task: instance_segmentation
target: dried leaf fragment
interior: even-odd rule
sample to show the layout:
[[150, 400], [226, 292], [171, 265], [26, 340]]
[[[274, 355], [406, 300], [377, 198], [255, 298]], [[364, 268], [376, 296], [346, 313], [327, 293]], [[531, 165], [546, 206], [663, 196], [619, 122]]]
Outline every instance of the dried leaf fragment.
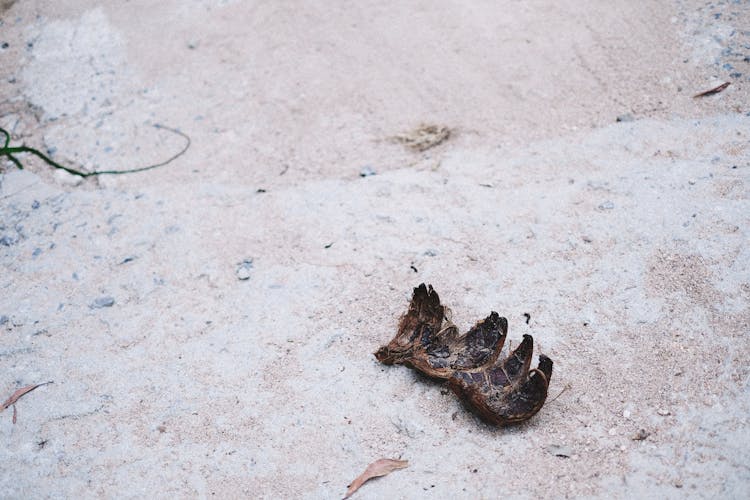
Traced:
[[720, 92], [727, 88], [730, 84], [730, 82], [725, 82], [715, 87], [705, 91], [698, 93], [692, 97], [697, 98], [712, 95]]
[[401, 143], [413, 150], [419, 152], [425, 151], [440, 144], [448, 139], [451, 134], [451, 129], [445, 126], [430, 124], [423, 124], [415, 129], [406, 133], [394, 136], [393, 141]]
[[369, 465], [361, 475], [359, 476], [349, 485], [344, 499], [348, 498], [360, 488], [364, 483], [373, 478], [384, 476], [396, 470], [408, 467], [408, 461], [404, 460], [388, 459], [379, 459]]
[[53, 383], [52, 380], [48, 382], [26, 386], [17, 390], [2, 404], [2, 408], [0, 408], [0, 411], [2, 411], [10, 406], [15, 404], [19, 398], [41, 386]]

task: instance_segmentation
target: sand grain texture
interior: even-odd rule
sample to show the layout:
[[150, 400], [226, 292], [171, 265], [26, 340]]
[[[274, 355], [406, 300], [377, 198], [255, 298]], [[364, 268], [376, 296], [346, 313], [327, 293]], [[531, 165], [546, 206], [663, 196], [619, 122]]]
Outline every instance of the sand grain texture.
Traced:
[[[181, 139], [150, 125], [161, 122], [190, 134], [194, 145], [179, 161], [148, 173], [91, 179], [77, 185], [30, 157], [23, 172], [3, 164], [0, 179], [0, 394], [52, 379], [56, 382], [19, 399], [18, 423], [0, 412], [0, 497], [190, 497], [337, 498], [365, 464], [379, 457], [407, 457], [410, 467], [362, 487], [355, 498], [535, 498], [588, 496], [747, 497], [750, 486], [749, 375], [750, 277], [750, 100], [748, 96], [750, 8], [745, 3], [651, 2], [364, 2], [353, 6], [340, 2], [112, 2], [0, 2], [0, 124], [21, 141], [84, 168], [132, 168], [160, 161], [181, 148]], [[548, 402], [524, 425], [496, 431], [465, 411], [450, 393], [403, 368], [380, 366], [371, 353], [393, 337], [414, 285], [432, 282], [462, 330], [494, 309], [509, 319], [508, 341], [516, 346], [526, 332], [556, 364]], [[450, 138], [420, 153], [391, 140], [426, 123], [451, 129]], [[691, 97], [724, 81], [733, 82], [720, 95]]]

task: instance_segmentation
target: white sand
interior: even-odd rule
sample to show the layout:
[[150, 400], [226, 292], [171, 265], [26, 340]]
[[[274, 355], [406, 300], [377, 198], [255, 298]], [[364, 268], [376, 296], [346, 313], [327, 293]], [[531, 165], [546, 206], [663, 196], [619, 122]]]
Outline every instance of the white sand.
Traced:
[[[750, 280], [750, 98], [748, 94], [750, 6], [743, 2], [704, 8], [700, 2], [605, 2], [587, 1], [370, 3], [192, 2], [102, 2], [68, 1], [0, 2], [0, 118], [18, 142], [55, 151], [55, 159], [90, 168], [131, 168], [159, 161], [181, 148], [180, 138], [149, 126], [161, 122], [191, 135], [189, 153], [157, 171], [74, 183], [27, 155], [24, 172], [4, 163], [0, 179], [0, 260], [0, 399], [25, 385], [54, 380], [19, 400], [15, 426], [9, 409], [0, 414], [0, 497], [194, 497], [337, 498], [370, 461], [384, 457], [409, 459], [410, 467], [364, 485], [355, 498], [746, 497], [750, 494], [749, 370]], [[380, 366], [371, 353], [391, 338], [414, 285], [432, 282], [463, 328], [494, 310], [508, 317], [513, 345], [527, 332], [555, 363], [549, 398], [570, 387], [526, 424], [496, 431], [474, 417], [440, 384], [424, 380], [405, 368]], [[389, 139], [422, 123], [451, 126], [450, 140], [421, 154]], [[721, 94], [696, 100], [691, 95], [727, 80], [733, 83]], [[247, 258], [250, 279], [238, 280], [235, 270]], [[112, 307], [90, 307], [103, 296], [115, 299]], [[644, 440], [631, 439], [642, 428], [650, 435]], [[378, 175], [360, 178], [364, 166]]]

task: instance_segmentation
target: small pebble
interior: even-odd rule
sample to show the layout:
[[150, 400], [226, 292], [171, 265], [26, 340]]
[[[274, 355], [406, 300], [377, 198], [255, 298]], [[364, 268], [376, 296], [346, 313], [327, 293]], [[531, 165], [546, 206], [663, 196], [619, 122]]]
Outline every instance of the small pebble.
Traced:
[[623, 416], [625, 419], [629, 419], [631, 415], [631, 412], [628, 410], [624, 410], [623, 412]]
[[94, 300], [91, 306], [93, 308], [99, 308], [110, 307], [114, 305], [115, 301], [114, 297], [108, 296], [103, 296]]
[[251, 276], [250, 272], [253, 266], [253, 259], [245, 259], [237, 266], [236, 271], [236, 277], [240, 280], [248, 280]]
[[79, 176], [71, 174], [65, 171], [58, 169], [57, 168], [54, 175], [57, 181], [65, 185], [72, 186], [78, 186], [83, 182], [83, 178]]
[[614, 203], [610, 201], [606, 201], [598, 206], [599, 209], [602, 210], [610, 210], [614, 208]]
[[632, 114], [628, 113], [624, 114], [623, 114], [616, 117], [616, 122], [630, 122], [634, 121], [634, 118]]
[[31, 205], [31, 208], [34, 209], [38, 209], [40, 206], [40, 202], [38, 200], [34, 200]]
[[610, 436], [614, 436], [618, 433], [617, 432], [616, 428], [611, 428], [608, 432]]
[[13, 245], [18, 242], [17, 238], [7, 235], [6, 235], [0, 238], [0, 245], [2, 245], [8, 247]]
[[374, 170], [372, 166], [367, 165], [363, 167], [362, 167], [359, 174], [362, 177], [364, 177], [376, 175], [376, 171]]
[[670, 411], [666, 409], [662, 408], [657, 410], [657, 414], [661, 416], [667, 416], [671, 415]]

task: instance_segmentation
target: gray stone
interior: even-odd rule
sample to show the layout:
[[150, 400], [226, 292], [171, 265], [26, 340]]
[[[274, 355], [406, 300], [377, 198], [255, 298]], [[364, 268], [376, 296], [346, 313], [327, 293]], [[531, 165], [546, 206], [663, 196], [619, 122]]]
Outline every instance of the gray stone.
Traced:
[[92, 308], [99, 308], [110, 307], [114, 305], [115, 299], [111, 296], [102, 296], [94, 300], [94, 301], [91, 305]]
[[14, 245], [19, 240], [9, 235], [5, 235], [0, 238], [0, 245], [2, 245], [8, 247]]
[[251, 270], [253, 267], [253, 258], [243, 260], [241, 263], [239, 263], [236, 269], [236, 275], [239, 280], [248, 280], [251, 275]]

